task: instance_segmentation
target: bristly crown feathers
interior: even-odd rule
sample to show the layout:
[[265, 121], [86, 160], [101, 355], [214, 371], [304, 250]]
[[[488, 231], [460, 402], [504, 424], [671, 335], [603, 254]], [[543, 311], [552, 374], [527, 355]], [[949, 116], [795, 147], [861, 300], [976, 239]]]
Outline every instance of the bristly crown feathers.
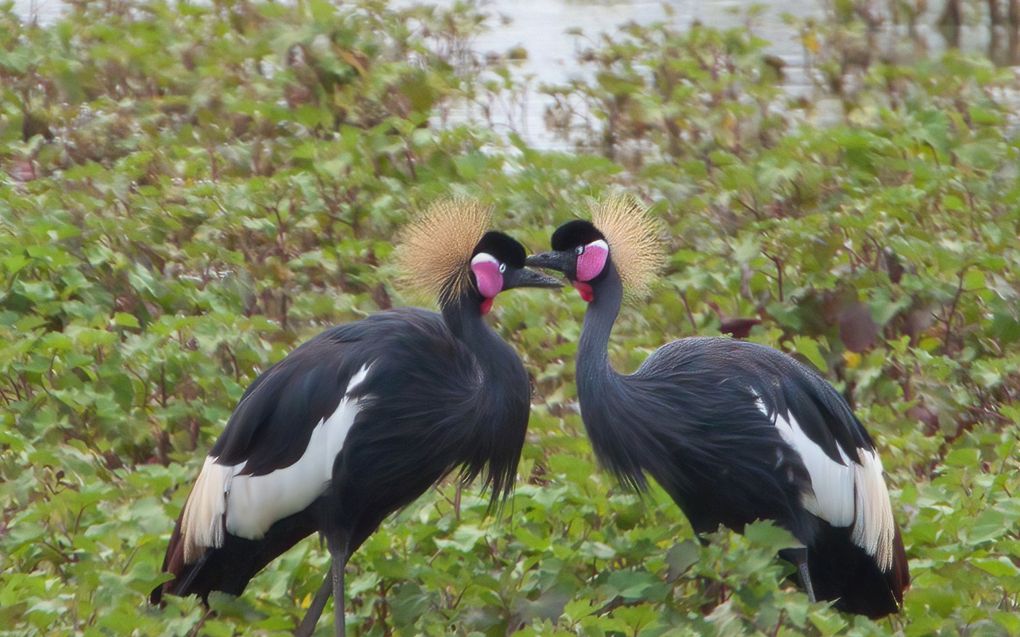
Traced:
[[616, 267], [627, 295], [639, 299], [647, 294], [651, 283], [665, 263], [665, 248], [662, 239], [664, 228], [661, 222], [649, 215], [646, 207], [630, 196], [614, 196], [607, 199], [593, 202], [590, 209], [592, 223], [605, 237], [610, 248], [612, 260]]
[[472, 285], [470, 262], [475, 248], [491, 224], [492, 210], [473, 199], [455, 198], [436, 201], [403, 230], [397, 252], [401, 285], [439, 301], [441, 305], [450, 303], [468, 291]]

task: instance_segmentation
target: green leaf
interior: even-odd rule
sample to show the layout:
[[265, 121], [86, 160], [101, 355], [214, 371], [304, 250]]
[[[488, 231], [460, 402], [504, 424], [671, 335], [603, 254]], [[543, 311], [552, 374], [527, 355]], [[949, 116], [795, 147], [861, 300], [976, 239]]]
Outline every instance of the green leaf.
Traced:
[[650, 573], [643, 571], [618, 571], [611, 574], [609, 578], [609, 587], [618, 595], [626, 599], [640, 599], [648, 592], [661, 584], [660, 580]]
[[121, 312], [114, 313], [113, 321], [116, 326], [130, 328], [140, 328], [140, 324], [137, 318], [133, 315]]
[[486, 535], [485, 530], [473, 526], [465, 525], [460, 525], [454, 532], [452, 538], [448, 540], [442, 539], [436, 539], [436, 545], [441, 548], [446, 549], [452, 549], [461, 552], [470, 552]]
[[828, 366], [822, 354], [818, 343], [813, 339], [799, 335], [793, 337], [791, 346], [795, 352], [805, 357], [814, 366], [824, 373], [828, 371]]
[[669, 568], [667, 578], [673, 581], [679, 577], [698, 561], [699, 557], [699, 548], [696, 542], [692, 540], [686, 540], [671, 547], [667, 553], [666, 557], [666, 561]]
[[978, 568], [995, 577], [1015, 577], [1020, 575], [1020, 568], [1013, 564], [1011, 560], [1003, 555], [997, 558], [975, 558], [971, 560], [971, 564]]
[[977, 466], [980, 461], [980, 450], [972, 448], [959, 448], [953, 450], [947, 454], [944, 461], [946, 465], [953, 467], [965, 467], [967, 468]]
[[790, 532], [775, 525], [771, 522], [765, 521], [757, 521], [746, 526], [743, 534], [754, 544], [776, 552], [783, 549], [803, 546]]

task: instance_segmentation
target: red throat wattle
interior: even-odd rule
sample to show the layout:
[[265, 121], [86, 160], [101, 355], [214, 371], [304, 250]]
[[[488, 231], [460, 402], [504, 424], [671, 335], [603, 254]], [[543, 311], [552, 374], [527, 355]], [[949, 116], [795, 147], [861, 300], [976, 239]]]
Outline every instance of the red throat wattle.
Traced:
[[491, 311], [493, 304], [494, 298], [484, 298], [480, 305], [480, 310], [482, 315], [486, 315]]
[[574, 280], [572, 284], [574, 288], [578, 291], [582, 299], [587, 302], [590, 302], [594, 300], [594, 294], [592, 286], [588, 283]]

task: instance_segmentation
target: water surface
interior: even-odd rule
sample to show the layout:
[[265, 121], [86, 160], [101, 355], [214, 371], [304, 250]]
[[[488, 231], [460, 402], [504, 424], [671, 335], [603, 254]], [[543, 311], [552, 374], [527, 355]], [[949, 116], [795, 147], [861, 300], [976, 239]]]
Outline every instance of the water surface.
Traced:
[[[572, 78], [584, 77], [573, 57], [583, 43], [566, 32], [579, 28], [590, 38], [629, 22], [646, 24], [665, 20], [683, 29], [697, 21], [716, 27], [734, 27], [746, 24], [746, 9], [751, 3], [740, 0], [489, 0], [481, 4], [486, 11], [497, 16], [489, 21], [489, 30], [474, 41], [474, 49], [481, 55], [490, 52], [501, 54], [513, 48], [524, 47], [528, 57], [515, 66], [516, 79], [535, 89], [542, 84], [561, 84]], [[783, 15], [822, 18], [832, 0], [760, 0], [762, 11], [754, 18], [752, 26], [756, 34], [770, 42], [768, 52], [785, 62], [785, 89], [796, 96], [811, 91], [809, 72], [805, 67], [805, 53], [795, 29], [784, 21]], [[528, 143], [539, 148], [561, 148], [566, 144], [545, 130], [544, 113], [551, 100], [532, 90], [521, 107], [507, 108], [493, 117], [497, 125], [521, 134]], [[44, 24], [58, 18], [64, 6], [60, 0], [15, 0], [15, 8], [27, 19], [34, 17]], [[920, 34], [932, 52], [943, 50], [946, 44], [932, 28], [942, 4], [934, 0], [921, 22]], [[981, 49], [988, 43], [987, 28], [974, 27], [964, 30], [964, 48]], [[432, 0], [440, 6], [451, 6], [454, 0]], [[401, 4], [410, 4], [415, 0], [396, 0]]]

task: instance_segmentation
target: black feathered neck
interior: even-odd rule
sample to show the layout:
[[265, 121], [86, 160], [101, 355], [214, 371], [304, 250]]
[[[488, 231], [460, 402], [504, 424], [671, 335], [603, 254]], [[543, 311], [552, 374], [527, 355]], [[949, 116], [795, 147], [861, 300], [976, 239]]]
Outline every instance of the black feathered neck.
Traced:
[[608, 359], [608, 345], [614, 323], [619, 313], [623, 298], [622, 280], [610, 259], [599, 281], [594, 284], [594, 299], [588, 304], [578, 348], [576, 367], [576, 381], [583, 419], [597, 456], [602, 464], [624, 483], [641, 491], [647, 484], [642, 464], [642, 450], [646, 448], [644, 444], [634, 444], [633, 436], [641, 436], [641, 430], [628, 424], [626, 414], [618, 412], [617, 406], [634, 404], [635, 397], [626, 379], [613, 369]]
[[[588, 305], [577, 354], [576, 379], [583, 421], [599, 461], [624, 484], [641, 492], [647, 488], [647, 471], [674, 497], [689, 485], [678, 483], [684, 477], [675, 471], [676, 459], [669, 449], [695, 449], [699, 445], [696, 433], [687, 429], [685, 413], [698, 407], [694, 399], [688, 408], [686, 392], [641, 373], [620, 374], [610, 365], [608, 343], [624, 297], [622, 279], [610, 259], [601, 279], [593, 284], [594, 298]], [[668, 393], [670, 401], [663, 400]]]
[[511, 494], [516, 476], [516, 470], [523, 443], [523, 432], [527, 422], [530, 405], [530, 381], [518, 355], [487, 323], [478, 308], [482, 298], [475, 292], [470, 292], [442, 307], [442, 316], [451, 333], [463, 344], [475, 359], [479, 374], [477, 386], [470, 391], [469, 404], [463, 405], [464, 417], [474, 422], [475, 441], [464, 441], [465, 448], [471, 455], [463, 460], [461, 478], [465, 484], [482, 475], [483, 488], [491, 488], [490, 507], [499, 504]]

